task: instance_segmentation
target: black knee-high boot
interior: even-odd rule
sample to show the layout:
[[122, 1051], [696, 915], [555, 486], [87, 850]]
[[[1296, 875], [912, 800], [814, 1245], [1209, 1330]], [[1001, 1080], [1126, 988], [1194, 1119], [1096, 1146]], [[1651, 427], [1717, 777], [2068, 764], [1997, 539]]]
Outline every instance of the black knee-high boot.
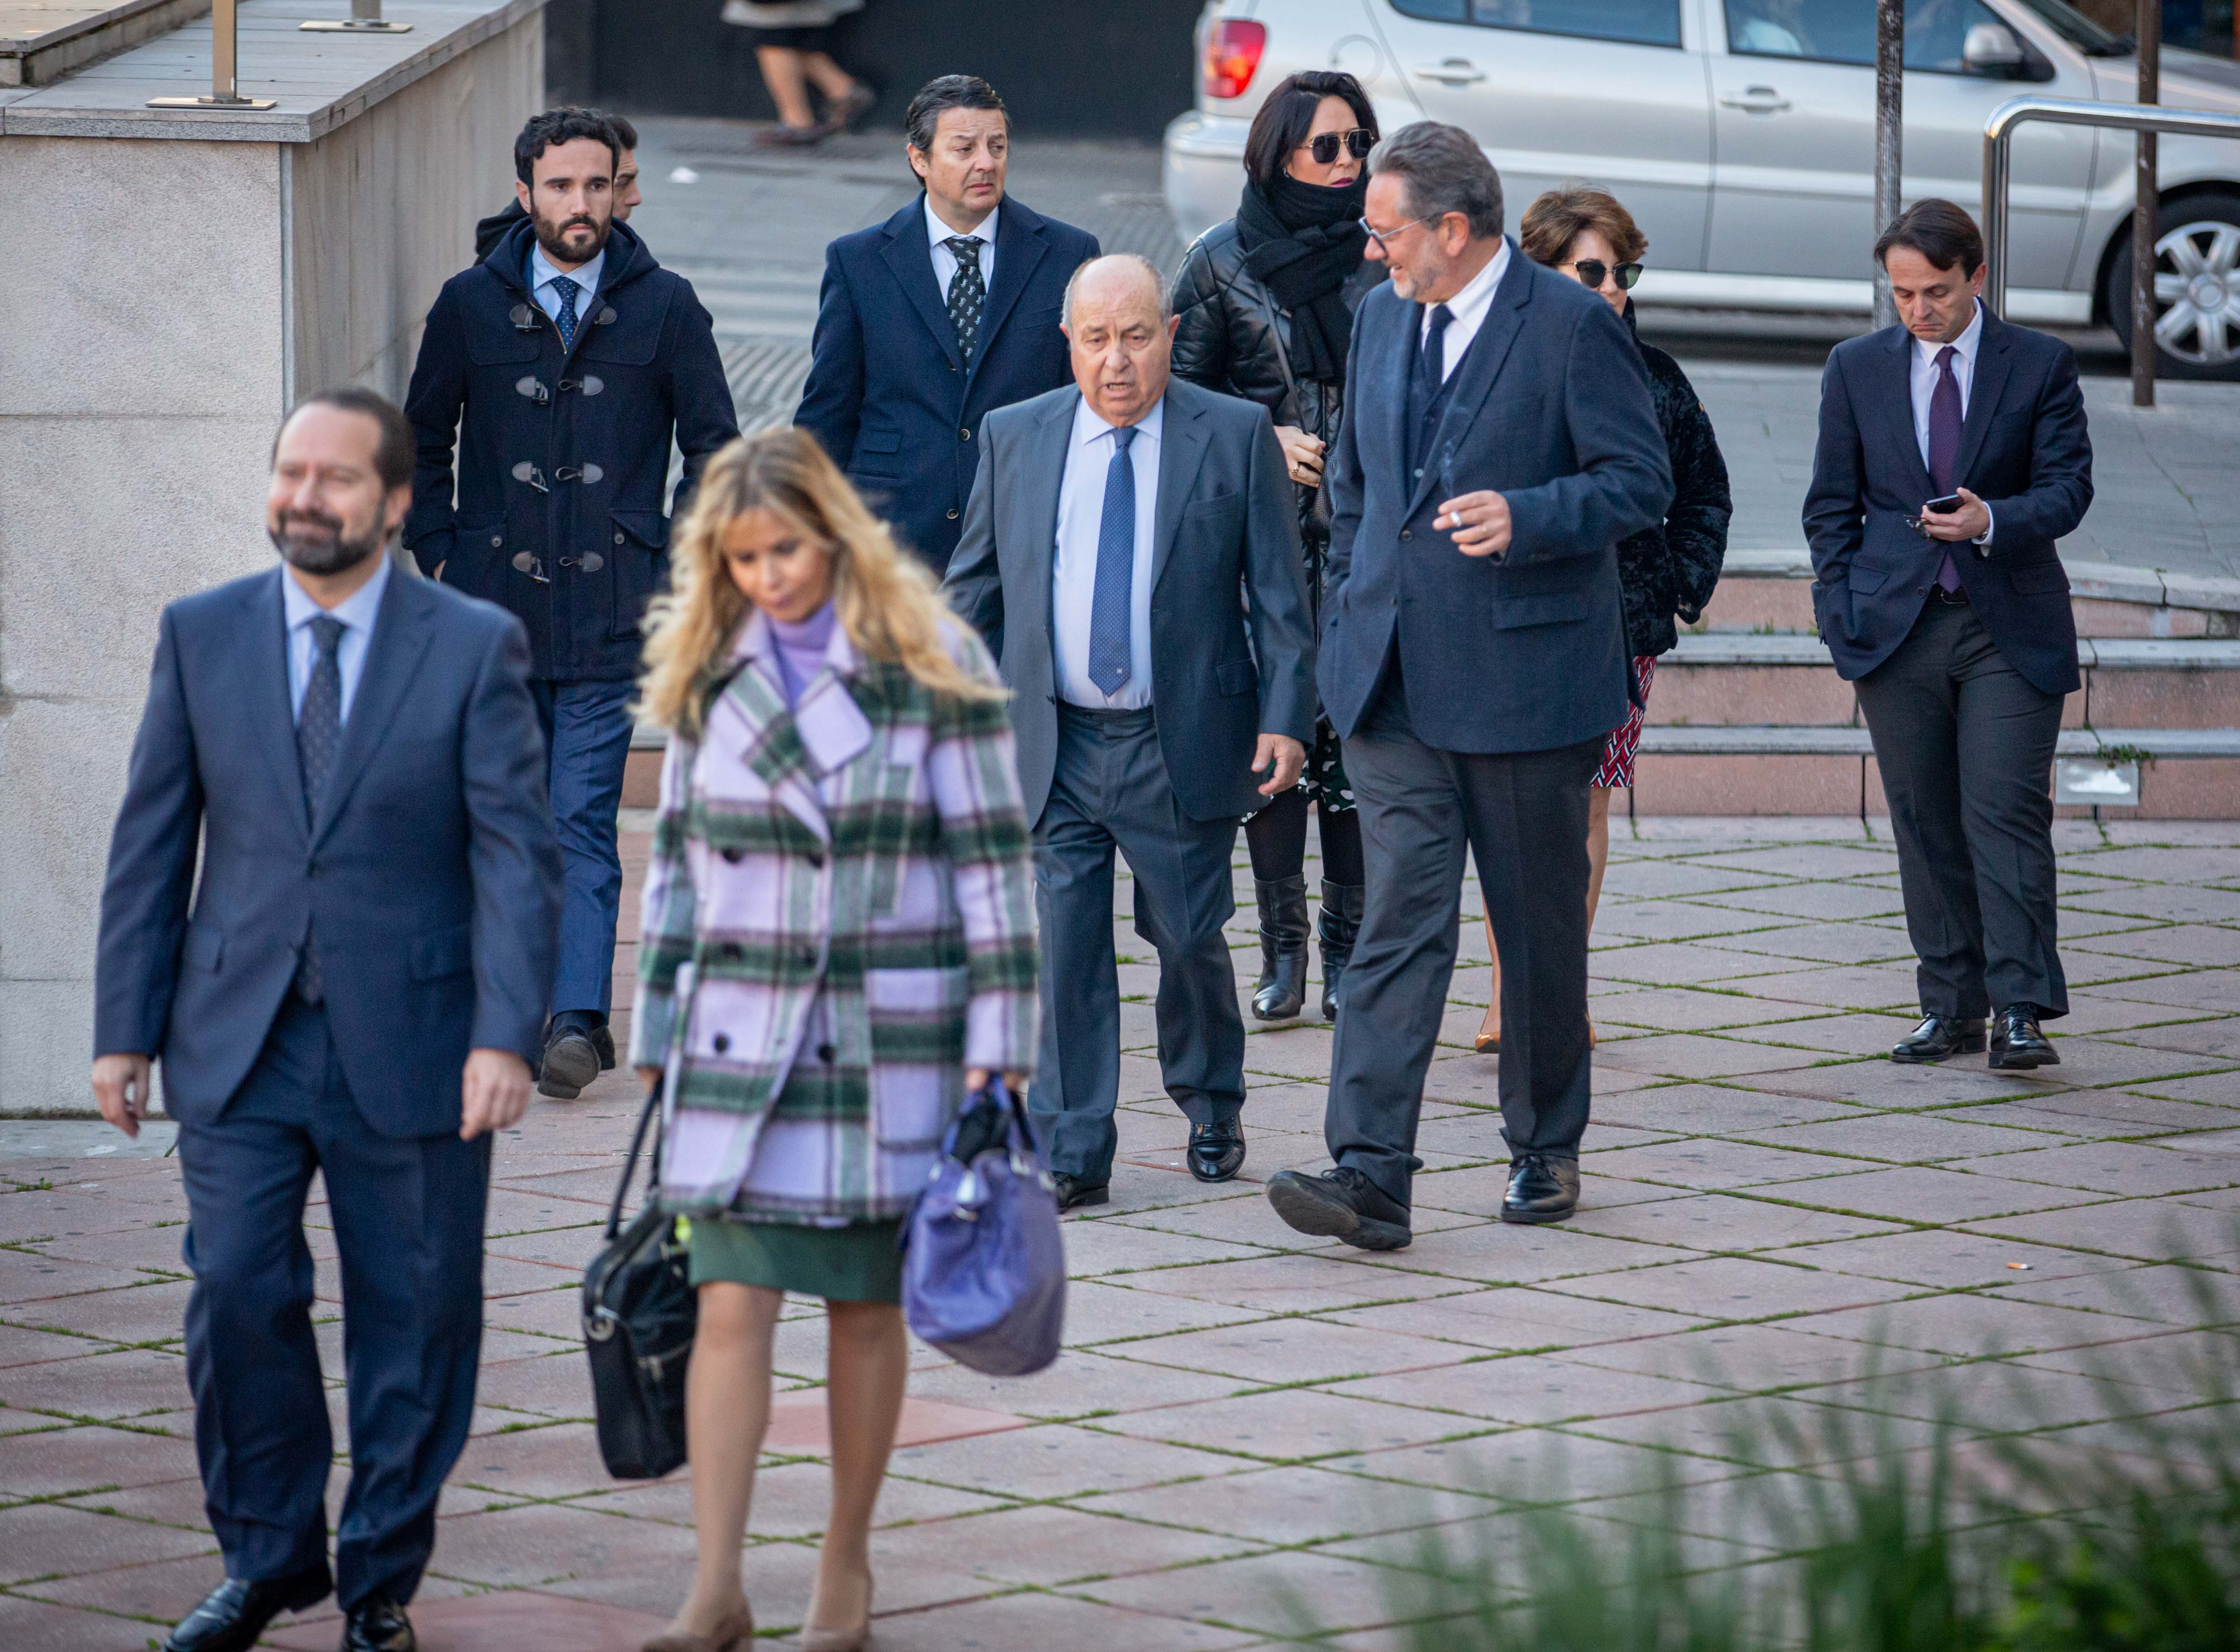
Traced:
[[1263, 964], [1252, 1002], [1255, 1018], [1269, 1021], [1289, 1019], [1300, 1015], [1304, 1001], [1309, 929], [1305, 880], [1303, 875], [1255, 884]]
[[1336, 1019], [1340, 1006], [1341, 979], [1357, 936], [1364, 906], [1365, 885], [1337, 884], [1324, 879], [1322, 884], [1322, 903], [1318, 926], [1323, 966], [1323, 984], [1320, 1009], [1324, 1019]]

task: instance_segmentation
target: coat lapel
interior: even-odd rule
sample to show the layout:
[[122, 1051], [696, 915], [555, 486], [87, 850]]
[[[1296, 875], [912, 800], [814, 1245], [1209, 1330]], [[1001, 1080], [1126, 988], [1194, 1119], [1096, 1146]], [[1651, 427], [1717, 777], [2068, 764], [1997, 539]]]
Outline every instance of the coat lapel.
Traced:
[[421, 582], [392, 565], [378, 610], [348, 717], [344, 723], [324, 805], [311, 833], [314, 848], [333, 827], [404, 701], [432, 639], [431, 599]]
[[[1063, 476], [1080, 395], [1077, 390], [1052, 400], [1028, 443], [1028, 450], [1017, 470], [1017, 520], [1009, 542], [1026, 547], [1030, 563], [1017, 594], [1026, 605], [1021, 617], [1028, 622], [1026, 634], [1049, 637], [1057, 525]], [[1007, 606], [1012, 593], [1006, 585]]]
[[1956, 487], [1963, 484], [1980, 452], [1988, 426], [1996, 412], [2010, 366], [2010, 350], [2011, 342], [2005, 326], [1985, 310], [1960, 443], [1956, 457], [1953, 475]]
[[[962, 370], [963, 365], [946, 305], [935, 277], [929, 240], [925, 230], [923, 195], [916, 203], [896, 215], [886, 226], [889, 237], [883, 255], [908, 298], [918, 311], [932, 336], [954, 366]], [[998, 250], [999, 275], [1003, 262], [1000, 243]]]
[[846, 685], [857, 669], [857, 656], [838, 627], [826, 655], [826, 668], [804, 690], [794, 706], [787, 705], [776, 657], [776, 643], [767, 617], [757, 610], [750, 614], [732, 657], [742, 664], [723, 691], [747, 733], [746, 743], [737, 756], [770, 790], [771, 796], [823, 843], [830, 843], [831, 830], [818, 782], [843, 767], [871, 744], [872, 729]]
[[[1423, 476], [1416, 480], [1403, 519], [1413, 516], [1440, 482], [1439, 455], [1460, 445], [1467, 436], [1523, 325], [1526, 307], [1530, 302], [1534, 270], [1520, 250], [1511, 243], [1509, 264], [1478, 330], [1457, 369], [1457, 379], [1438, 427], [1424, 450]], [[1407, 452], [1404, 438], [1399, 451]]]
[[301, 836], [308, 831], [303, 773], [295, 738], [295, 721], [287, 665], [288, 635], [280, 581], [288, 576], [277, 567], [250, 592], [246, 603], [249, 644], [237, 656], [237, 667], [243, 680], [244, 706], [253, 741], [263, 756], [283, 803], [282, 812]]
[[1915, 427], [1911, 395], [1913, 336], [1900, 325], [1890, 330], [1894, 337], [1890, 350], [1880, 356], [1879, 382], [1870, 387], [1870, 396], [1885, 428], [1885, 445], [1897, 454], [1911, 492], [1917, 496], [1917, 503], [1925, 503], [1937, 493], [1922, 453]]
[[[988, 359], [994, 339], [1049, 249], [1038, 217], [1015, 203], [1007, 201], [999, 207], [997, 230], [994, 283], [989, 294], [981, 326], [977, 350], [971, 367], [973, 374]], [[930, 250], [928, 247], [928, 263], [930, 270]], [[942, 313], [946, 321], [945, 303]]]
[[1193, 398], [1183, 399], [1171, 383], [1164, 398], [1153, 549], [1152, 590], [1156, 593], [1178, 536], [1182, 516], [1208, 448], [1206, 435], [1199, 427], [1204, 410]]

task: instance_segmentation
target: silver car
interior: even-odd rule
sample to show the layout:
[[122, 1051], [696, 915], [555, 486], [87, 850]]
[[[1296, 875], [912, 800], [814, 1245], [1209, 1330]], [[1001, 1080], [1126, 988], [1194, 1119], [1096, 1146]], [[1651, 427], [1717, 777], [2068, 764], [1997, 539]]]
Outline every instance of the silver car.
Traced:
[[[1450, 122], [1475, 135], [1502, 174], [1512, 217], [1538, 192], [1567, 179], [1593, 179], [1623, 200], [1652, 243], [1640, 296], [1650, 303], [1775, 310], [1863, 311], [1870, 308], [1876, 10], [1871, 0], [1210, 0], [1197, 28], [1200, 76], [1197, 107], [1169, 125], [1165, 143], [1165, 198], [1185, 241], [1236, 210], [1249, 122], [1269, 88], [1297, 70], [1337, 68], [1360, 78], [1386, 131], [1425, 117]], [[1974, 209], [1981, 195], [1982, 128], [1992, 110], [2017, 94], [2133, 102], [2137, 64], [2129, 45], [2060, 0], [1909, 0], [1904, 100], [1905, 198], [1944, 196]], [[2023, 323], [2128, 327], [2134, 140], [2123, 134], [2034, 124], [2015, 137], [2008, 314]], [[2162, 137], [2157, 341], [2170, 376], [2240, 378], [2240, 143]], [[2240, 113], [2240, 64], [2180, 50], [2163, 53], [2163, 104]]]

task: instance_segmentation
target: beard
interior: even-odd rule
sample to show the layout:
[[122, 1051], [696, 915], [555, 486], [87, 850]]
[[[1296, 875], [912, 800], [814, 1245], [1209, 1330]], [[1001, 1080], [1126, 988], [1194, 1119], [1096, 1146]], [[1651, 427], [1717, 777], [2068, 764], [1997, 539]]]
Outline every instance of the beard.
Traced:
[[[609, 239], [611, 220], [597, 220], [587, 214], [579, 214], [559, 221], [535, 215], [531, 221], [536, 240], [550, 260], [572, 265], [586, 263], [602, 250]], [[588, 247], [579, 244], [571, 247], [564, 238], [579, 229], [590, 230], [592, 236]]]
[[339, 519], [319, 513], [292, 511], [283, 514], [268, 531], [276, 550], [286, 563], [307, 574], [322, 576], [337, 574], [356, 567], [383, 549], [385, 540], [377, 519], [361, 536], [351, 536]]

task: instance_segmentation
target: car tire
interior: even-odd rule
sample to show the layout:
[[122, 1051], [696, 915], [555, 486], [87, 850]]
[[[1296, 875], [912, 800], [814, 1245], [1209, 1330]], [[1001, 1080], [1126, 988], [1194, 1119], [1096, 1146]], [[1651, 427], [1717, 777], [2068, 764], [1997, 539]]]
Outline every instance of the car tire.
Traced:
[[[2240, 380], [2240, 195], [2210, 191], [2163, 203], [2158, 212], [2157, 276], [2159, 343], [2157, 353], [2157, 376], [2170, 379]], [[2128, 225], [2122, 232], [2106, 269], [2101, 296], [2110, 323], [2128, 350], [2130, 343], [2131, 247]], [[2173, 327], [2170, 317], [2182, 306], [2183, 313]]]

